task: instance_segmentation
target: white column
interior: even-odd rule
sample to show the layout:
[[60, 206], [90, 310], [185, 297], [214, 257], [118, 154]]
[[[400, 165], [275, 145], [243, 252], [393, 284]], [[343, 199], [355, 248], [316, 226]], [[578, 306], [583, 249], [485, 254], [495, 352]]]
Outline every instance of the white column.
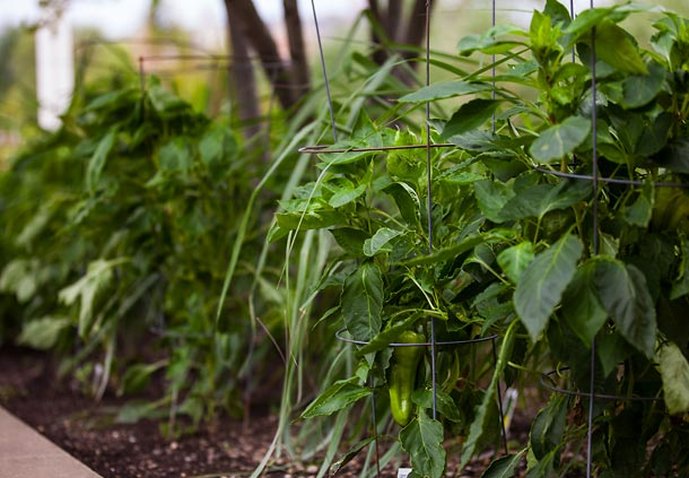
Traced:
[[74, 60], [72, 27], [63, 14], [53, 12], [53, 16], [42, 25], [36, 32], [35, 38], [36, 58], [36, 76], [37, 98], [39, 106], [38, 115], [39, 126], [47, 130], [53, 131], [59, 129], [61, 122], [59, 116], [65, 112], [70, 103], [74, 85]]

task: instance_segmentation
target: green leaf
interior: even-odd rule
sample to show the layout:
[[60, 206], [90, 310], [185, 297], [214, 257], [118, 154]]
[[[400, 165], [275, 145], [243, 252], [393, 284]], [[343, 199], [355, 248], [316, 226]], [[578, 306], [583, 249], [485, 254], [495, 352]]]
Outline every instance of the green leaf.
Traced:
[[308, 206], [307, 211], [297, 212], [285, 212], [277, 213], [275, 217], [278, 225], [282, 228], [288, 230], [297, 230], [320, 229], [341, 224], [346, 221], [346, 216], [337, 211], [313, 203]]
[[363, 247], [363, 251], [365, 255], [371, 257], [383, 252], [389, 252], [391, 249], [389, 243], [396, 238], [405, 233], [402, 231], [385, 227], [380, 227], [371, 238], [365, 240]]
[[485, 235], [476, 235], [470, 236], [462, 240], [455, 244], [439, 249], [434, 250], [434, 252], [430, 254], [417, 257], [403, 262], [402, 265], [409, 267], [413, 266], [431, 264], [436, 264], [445, 260], [451, 259], [455, 257], [471, 250], [479, 244], [489, 241], [491, 238], [490, 233]]
[[424, 87], [413, 93], [408, 94], [400, 98], [398, 102], [419, 103], [440, 99], [477, 93], [492, 90], [492, 86], [487, 84], [479, 83], [473, 83], [461, 80], [453, 81], [440, 82]]
[[595, 260], [595, 285], [600, 302], [616, 324], [618, 332], [633, 346], [649, 358], [653, 358], [657, 327], [656, 320], [656, 313], [653, 301], [649, 293], [644, 275], [635, 266], [625, 264], [615, 259], [600, 257]]
[[573, 278], [562, 297], [562, 316], [577, 336], [581, 339], [585, 346], [590, 348], [594, 338], [607, 319], [608, 315], [598, 299], [595, 288], [595, 264], [589, 261], [577, 270]]
[[672, 342], [666, 342], [659, 349], [656, 355], [656, 360], [662, 378], [664, 398], [665, 403], [669, 413], [674, 415], [689, 412], [689, 364], [677, 345]]
[[42, 350], [48, 350], [55, 346], [62, 331], [69, 327], [71, 322], [67, 317], [53, 317], [49, 316], [29, 321], [24, 323], [20, 334], [17, 340], [19, 344]]
[[383, 304], [383, 281], [380, 269], [374, 264], [368, 262], [363, 264], [346, 279], [341, 296], [342, 311], [346, 328], [355, 340], [369, 340], [380, 332], [382, 324], [381, 313]]
[[561, 298], [563, 293], [575, 274], [577, 262], [583, 251], [583, 245], [580, 240], [571, 234], [567, 234], [545, 251], [537, 255], [521, 276], [516, 288], [514, 296], [515, 309], [534, 342], [545, 328], [550, 317]]
[[485, 391], [481, 402], [476, 410], [475, 417], [470, 427], [468, 436], [463, 446], [460, 463], [460, 467], [463, 468], [475, 454], [478, 445], [490, 425], [487, 419], [491, 416], [489, 409], [496, 406], [496, 392], [498, 383], [502, 376], [507, 363], [511, 356], [514, 344], [515, 333], [518, 325], [518, 321], [512, 321], [506, 331], [490, 384]]
[[597, 57], [604, 62], [622, 72], [639, 75], [647, 75], [649, 71], [641, 56], [639, 49], [635, 44], [630, 34], [620, 27], [608, 21], [603, 21], [597, 27], [595, 31], [595, 44]]
[[649, 75], [635, 75], [626, 77], [622, 85], [624, 94], [622, 101], [618, 104], [626, 109], [631, 109], [643, 107], [652, 101], [662, 90], [665, 83], [665, 78], [666, 70], [661, 66], [656, 63], [651, 63], [649, 69]]
[[497, 100], [479, 98], [470, 101], [461, 106], [446, 123], [441, 135], [441, 140], [445, 140], [453, 136], [463, 134], [478, 128], [493, 116], [501, 102]]
[[394, 200], [399, 210], [402, 217], [409, 226], [416, 227], [420, 224], [420, 211], [421, 207], [419, 197], [416, 191], [410, 186], [403, 182], [396, 182], [384, 188], [383, 191], [391, 196]]
[[603, 369], [603, 378], [609, 377], [612, 372], [616, 370], [619, 363], [627, 357], [629, 347], [623, 339], [616, 333], [601, 334], [596, 342], [596, 350]]
[[529, 150], [530, 154], [537, 163], [546, 163], [560, 159], [571, 153], [586, 140], [591, 130], [591, 123], [590, 119], [577, 116], [573, 116], [568, 118], [560, 124], [555, 125], [542, 132], [538, 138], [534, 141]]
[[370, 340], [368, 344], [360, 348], [356, 353], [357, 356], [361, 356], [387, 348], [389, 344], [395, 341], [404, 330], [409, 330], [412, 325], [421, 318], [419, 314], [413, 314], [401, 321], [399, 321], [385, 329]]
[[87, 164], [86, 177], [86, 188], [90, 193], [94, 193], [97, 187], [108, 156], [114, 145], [116, 140], [118, 131], [116, 127], [112, 127], [108, 132], [100, 141], [94, 153]]
[[514, 456], [512, 454], [495, 459], [482, 474], [480, 478], [513, 478], [517, 472], [525, 451], [524, 450]]
[[554, 450], [558, 449], [561, 445], [566, 425], [566, 419], [568, 399], [567, 395], [554, 394], [546, 407], [540, 410], [533, 423], [530, 433], [530, 445], [535, 458], [541, 460]]
[[525, 241], [508, 248], [500, 252], [497, 257], [498, 264], [513, 283], [518, 283], [522, 274], [535, 257], [534, 245], [529, 241]]
[[630, 206], [623, 209], [622, 213], [625, 220], [629, 225], [647, 228], [651, 220], [655, 199], [655, 191], [653, 181], [649, 180], [644, 182], [644, 184], [635, 202]]
[[672, 286], [670, 298], [671, 300], [675, 300], [689, 293], [689, 240], [683, 238], [681, 245], [681, 261], [678, 270], [678, 276]]
[[349, 406], [361, 399], [371, 395], [371, 389], [358, 385], [359, 378], [355, 377], [337, 381], [320, 394], [302, 413], [302, 418], [310, 418], [318, 416], [328, 416]]
[[40, 275], [40, 262], [36, 259], [12, 259], [4, 268], [0, 277], [0, 291], [10, 293], [14, 293], [18, 302], [23, 303], [29, 301], [39, 289], [41, 281]]
[[118, 394], [133, 394], [138, 393], [147, 387], [150, 380], [151, 375], [168, 364], [165, 360], [162, 360], [157, 362], [149, 364], [138, 364], [128, 366], [122, 378], [122, 383]]
[[553, 23], [561, 23], [567, 26], [571, 21], [570, 13], [568, 8], [563, 5], [557, 0], [547, 0], [545, 8], [543, 13], [549, 17]]
[[461, 55], [468, 55], [476, 51], [488, 54], [497, 54], [504, 53], [519, 45], [523, 45], [523, 43], [512, 40], [502, 40], [498, 38], [507, 35], [513, 35], [526, 36], [524, 30], [516, 26], [504, 24], [500, 24], [493, 27], [482, 34], [469, 35], [461, 39], [458, 46], [459, 51]]
[[367, 188], [367, 184], [363, 183], [355, 187], [347, 187], [339, 189], [332, 196], [329, 201], [329, 205], [334, 208], [340, 207], [350, 203], [350, 202], [354, 201], [364, 194]]
[[334, 477], [349, 463], [366, 447], [374, 441], [375, 437], [371, 436], [360, 441], [356, 444], [350, 449], [336, 462], [330, 467], [329, 472], [329, 476]]
[[160, 401], [152, 402], [148, 400], [144, 401], [130, 401], [120, 408], [116, 417], [115, 418], [115, 422], [119, 424], [133, 424], [145, 418], [152, 419], [157, 419], [166, 416], [167, 412], [161, 405]]
[[[460, 422], [462, 418], [456, 404], [450, 395], [440, 390], [436, 390], [436, 403], [438, 413], [444, 418], [453, 422]], [[427, 410], [432, 409], [433, 405], [433, 394], [432, 390], [427, 389], [423, 390], [417, 390], [412, 393], [412, 401], [418, 406]]]
[[364, 230], [353, 228], [337, 228], [335, 229], [330, 229], [330, 231], [334, 237], [338, 245], [347, 252], [355, 256], [362, 256], [364, 241], [368, 240], [368, 235]]
[[497, 223], [503, 222], [504, 219], [501, 212], [510, 199], [516, 196], [511, 184], [506, 184], [498, 181], [485, 180], [479, 181], [474, 184], [475, 195], [481, 212], [490, 220]]
[[97, 315], [97, 311], [95, 311], [96, 299], [96, 295], [108, 287], [113, 277], [113, 268], [127, 261], [127, 259], [119, 259], [109, 260], [99, 259], [89, 263], [86, 274], [81, 278], [70, 286], [66, 287], [59, 292], [59, 300], [66, 305], [72, 305], [79, 299], [80, 306], [78, 326], [79, 336], [83, 338], [89, 333]]
[[440, 478], [444, 476], [446, 454], [443, 444], [443, 427], [441, 423], [428, 417], [424, 410], [420, 409], [417, 417], [400, 431], [400, 441], [404, 450], [410, 455], [413, 468], [413, 476], [427, 478]]

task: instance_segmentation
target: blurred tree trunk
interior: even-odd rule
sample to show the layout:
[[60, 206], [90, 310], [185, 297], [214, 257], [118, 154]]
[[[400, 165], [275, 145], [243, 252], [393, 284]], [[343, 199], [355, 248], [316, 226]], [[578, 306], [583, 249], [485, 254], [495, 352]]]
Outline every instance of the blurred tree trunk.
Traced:
[[[259, 118], [260, 108], [253, 68], [255, 60], [259, 61], [277, 99], [284, 110], [293, 110], [310, 88], [310, 78], [303, 33], [303, 28], [296, 0], [283, 0], [283, 10], [289, 50], [288, 59], [281, 58], [275, 39], [258, 13], [253, 0], [223, 0], [228, 18], [230, 46], [234, 60], [230, 70], [241, 119]], [[411, 69], [415, 67], [418, 50], [426, 36], [425, 19], [426, 2], [434, 6], [433, 0], [368, 0], [372, 40], [374, 44], [372, 55], [377, 64], [382, 64], [394, 53], [409, 61]], [[408, 85], [415, 81], [407, 68], [396, 68], [393, 73]]]
[[[408, 65], [412, 70], [416, 68], [418, 62], [412, 61], [418, 58], [418, 52], [426, 36], [426, 3], [428, 2], [431, 11], [436, 2], [432, 0], [414, 0], [410, 7], [406, 9], [408, 13], [405, 19], [404, 10], [404, 5], [409, 3], [402, 0], [387, 0], [385, 7], [379, 0], [368, 0], [371, 23], [371, 39], [374, 46], [372, 57], [379, 64], [383, 64], [392, 54], [399, 54], [402, 58], [409, 60]], [[396, 68], [392, 73], [405, 83], [410, 84], [414, 83], [414, 77], [405, 68]]]
[[232, 60], [230, 64], [230, 87], [237, 101], [238, 116], [241, 122], [246, 125], [245, 136], [249, 139], [261, 130], [258, 122], [261, 116], [258, 95], [256, 89], [256, 80], [245, 34], [236, 16], [232, 15], [228, 17], [229, 31], [229, 43], [232, 49]]

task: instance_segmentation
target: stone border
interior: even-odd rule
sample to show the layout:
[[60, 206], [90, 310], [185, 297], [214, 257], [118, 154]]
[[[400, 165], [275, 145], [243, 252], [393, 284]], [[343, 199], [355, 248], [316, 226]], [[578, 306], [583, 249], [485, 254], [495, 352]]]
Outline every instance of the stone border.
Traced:
[[40, 477], [63, 478], [102, 478], [98, 474], [5, 410], [0, 406], [0, 475], [4, 478], [35, 478]]

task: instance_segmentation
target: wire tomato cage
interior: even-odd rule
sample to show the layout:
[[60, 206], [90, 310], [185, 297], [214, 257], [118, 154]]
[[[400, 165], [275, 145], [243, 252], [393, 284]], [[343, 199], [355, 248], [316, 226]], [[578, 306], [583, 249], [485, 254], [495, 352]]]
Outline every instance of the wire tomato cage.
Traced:
[[[538, 172], [566, 179], [591, 182], [593, 190], [590, 206], [593, 226], [592, 253], [597, 257], [600, 253], [600, 224], [599, 203], [602, 185], [612, 184], [630, 187], [646, 185], [648, 180], [601, 176], [599, 168], [597, 110], [599, 91], [596, 68], [597, 57], [594, 28], [591, 33], [591, 57], [590, 62], [592, 105], [590, 116], [592, 123], [592, 164], [590, 174], [577, 173], [538, 167], [532, 169]], [[655, 402], [664, 400], [660, 396], [647, 397], [632, 395], [615, 395], [596, 392], [596, 341], [595, 336], [591, 344], [589, 382], [587, 391], [571, 389], [559, 386], [554, 376], [569, 371], [568, 367], [541, 373], [539, 383], [542, 387], [554, 393], [588, 399], [586, 455], [586, 478], [592, 477], [592, 442], [594, 423], [594, 403], [599, 400], [623, 402], [630, 401]], [[421, 144], [342, 148], [326, 144], [311, 145], [300, 148], [299, 152], [305, 154], [337, 154], [359, 152], [377, 152], [384, 153], [397, 150], [425, 150], [426, 169], [428, 181], [427, 185], [428, 251], [433, 252], [433, 220], [431, 212], [432, 202], [431, 150], [439, 148], [453, 148], [457, 146], [450, 143], [432, 143], [430, 133], [430, 100], [425, 105], [425, 141]], [[435, 330], [435, 317], [430, 317], [431, 334], [428, 342], [414, 343], [389, 343], [389, 347], [419, 346], [430, 348], [433, 402], [433, 419], [437, 416], [436, 354], [439, 347], [462, 346], [491, 341], [494, 360], [496, 364], [496, 344], [498, 334], [466, 340], [437, 341]], [[330, 116], [333, 139], [337, 142], [335, 116], [323, 51], [320, 29], [314, 0], [311, 4]], [[425, 17], [426, 36], [425, 45], [425, 87], [430, 86], [430, 9], [432, 0], [426, 0]], [[505, 455], [508, 451], [502, 404], [502, 396], [498, 381], [497, 398], [501, 421], [503, 422], [502, 435]], [[351, 339], [343, 328], [335, 334], [337, 339], [343, 342], [363, 346], [369, 342]], [[652, 181], [654, 187], [688, 189], [689, 184], [674, 182]], [[496, 27], [497, 0], [491, 0], [491, 24]], [[492, 76], [492, 97], [496, 95], [495, 83], [496, 79], [495, 55], [493, 55]], [[376, 443], [376, 462], [379, 462], [374, 404], [373, 408], [374, 436]], [[569, 12], [572, 19], [576, 16], [575, 0], [569, 0]], [[573, 48], [571, 56], [572, 62], [577, 62], [576, 54]], [[495, 133], [495, 115], [493, 115], [491, 132]], [[588, 8], [595, 8], [594, 0], [589, 0]], [[373, 403], [376, 397], [372, 394]]]

